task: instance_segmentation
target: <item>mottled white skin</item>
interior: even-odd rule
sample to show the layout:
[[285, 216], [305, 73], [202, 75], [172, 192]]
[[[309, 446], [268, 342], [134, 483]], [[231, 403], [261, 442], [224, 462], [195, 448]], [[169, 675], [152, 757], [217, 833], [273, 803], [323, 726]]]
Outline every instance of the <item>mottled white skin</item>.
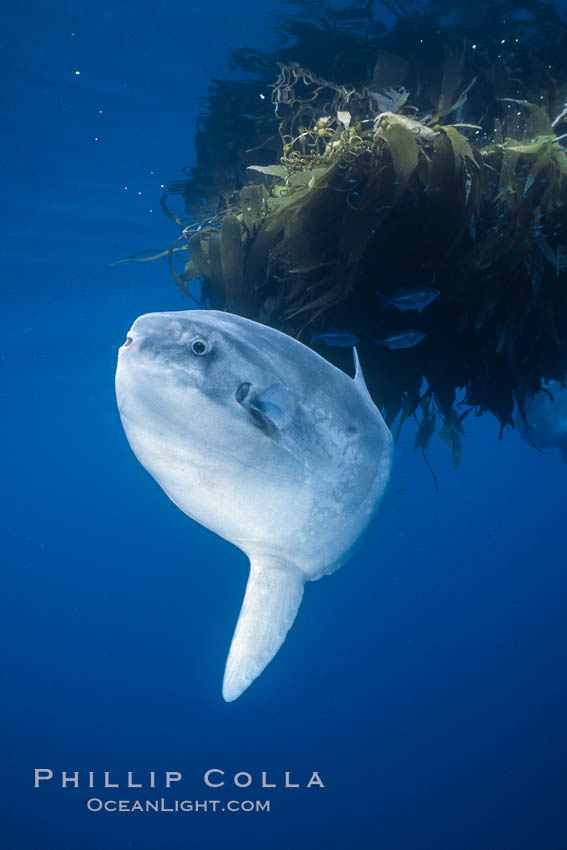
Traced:
[[518, 410], [515, 417], [516, 423], [525, 441], [539, 449], [544, 449], [555, 446], [560, 450], [563, 458], [567, 463], [567, 388], [562, 388], [560, 382], [552, 381], [545, 385], [544, 390], [528, 397], [524, 400], [525, 420]]
[[[393, 454], [393, 438], [365, 388], [357, 360], [357, 376], [353, 380], [303, 344], [271, 328], [231, 314], [212, 310], [146, 314], [136, 320], [119, 355], [116, 379], [117, 404], [128, 441], [138, 459], [180, 509], [196, 521], [239, 547], [250, 559], [250, 578], [225, 669], [223, 697], [234, 701], [264, 669], [283, 642], [300, 605], [305, 581], [318, 579], [338, 568], [347, 560], [378, 509], [389, 480]], [[191, 350], [191, 341], [204, 340], [209, 350], [199, 357]], [[251, 384], [245, 399], [239, 401], [239, 386]], [[253, 400], [268, 400], [260, 417]]]

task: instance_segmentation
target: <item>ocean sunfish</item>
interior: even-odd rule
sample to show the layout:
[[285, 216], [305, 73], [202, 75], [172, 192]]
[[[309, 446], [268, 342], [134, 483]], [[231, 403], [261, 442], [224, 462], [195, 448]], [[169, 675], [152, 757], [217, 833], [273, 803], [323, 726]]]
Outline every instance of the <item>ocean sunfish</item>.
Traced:
[[554, 446], [558, 448], [564, 461], [567, 462], [567, 388], [562, 387], [558, 381], [550, 381], [540, 391], [525, 398], [523, 403], [525, 418], [520, 411], [516, 411], [515, 418], [516, 424], [525, 441], [539, 449], [544, 449]]
[[226, 701], [235, 700], [257, 678], [281, 646], [300, 606], [304, 585], [336, 570], [348, 559], [378, 509], [390, 478], [394, 440], [367, 390], [355, 350], [356, 374], [354, 380], [298, 341], [271, 328], [223, 311], [189, 311], [145, 314], [136, 320], [119, 352], [116, 379], [117, 402], [124, 430], [134, 454], [174, 503], [192, 519], [239, 547], [250, 559], [250, 575], [225, 669], [222, 695]]

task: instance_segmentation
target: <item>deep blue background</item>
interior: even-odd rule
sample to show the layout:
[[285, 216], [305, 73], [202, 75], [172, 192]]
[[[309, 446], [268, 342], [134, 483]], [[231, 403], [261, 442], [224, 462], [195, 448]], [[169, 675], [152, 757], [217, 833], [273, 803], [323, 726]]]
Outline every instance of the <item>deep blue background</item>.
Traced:
[[[561, 850], [567, 846], [565, 490], [567, 471], [553, 451], [542, 457], [509, 431], [500, 443], [495, 422], [469, 419], [463, 464], [453, 473], [446, 448], [435, 441], [430, 454], [442, 484], [439, 496], [424, 465], [412, 452], [409, 431], [399, 447], [390, 497], [359, 554], [337, 574], [308, 588], [298, 619], [277, 659], [241, 699], [227, 706], [219, 697], [223, 667], [247, 574], [243, 555], [190, 521], [171, 504], [134, 458], [124, 438], [115, 407], [113, 381], [116, 352], [134, 318], [145, 311], [184, 308], [164, 263], [110, 266], [137, 249], [166, 246], [178, 233], [159, 211], [160, 188], [192, 162], [198, 99], [212, 75], [227, 73], [227, 49], [269, 40], [267, 15], [253, 2], [218, 0], [94, 2], [32, 1], [4, 12], [1, 38], [3, 106], [0, 162], [5, 200], [2, 214], [2, 421], [8, 425], [1, 443], [5, 474], [1, 621], [4, 627], [1, 821], [9, 850], [215, 850], [219, 848], [382, 848], [386, 850]], [[89, 814], [84, 807], [89, 790], [32, 789], [34, 767], [73, 771], [182, 770], [186, 781], [176, 797], [207, 799], [201, 776], [208, 767], [306, 776], [319, 769], [327, 788], [273, 793], [271, 814]], [[264, 791], [236, 793], [229, 788], [223, 798], [265, 798]]]

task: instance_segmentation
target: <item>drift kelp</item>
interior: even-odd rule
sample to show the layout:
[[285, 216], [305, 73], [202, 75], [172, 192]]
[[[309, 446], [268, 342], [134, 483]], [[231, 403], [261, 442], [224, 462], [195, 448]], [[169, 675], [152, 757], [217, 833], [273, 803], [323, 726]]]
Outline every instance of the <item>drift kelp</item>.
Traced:
[[[184, 197], [190, 221], [169, 253], [176, 283], [190, 295], [194, 279], [201, 279], [200, 304], [245, 315], [301, 338], [338, 366], [347, 367], [348, 352], [321, 342], [330, 327], [357, 336], [370, 390], [390, 423], [398, 413], [421, 423], [415, 447], [426, 448], [440, 413], [442, 438], [450, 445], [456, 464], [461, 454], [462, 421], [470, 409], [493, 412], [503, 425], [512, 423], [513, 403], [548, 379], [564, 380], [567, 363], [567, 235], [565, 228], [567, 160], [563, 145], [566, 122], [565, 26], [552, 9], [539, 3], [526, 4], [534, 18], [528, 23], [503, 16], [502, 7], [465, 4], [447, 20], [445, 4], [437, 2], [421, 15], [390, 3], [400, 21], [387, 35], [358, 3], [343, 13], [322, 11], [316, 23], [289, 20], [280, 25], [295, 37], [295, 45], [273, 54], [234, 52], [234, 62], [261, 77], [241, 84], [215, 81], [208, 114], [197, 137], [198, 164], [188, 180], [169, 188]], [[441, 294], [420, 313], [385, 306], [400, 288], [433, 288]], [[379, 342], [399, 334], [413, 334], [419, 345], [391, 350]], [[466, 16], [483, 14], [482, 28]], [[175, 257], [189, 257], [180, 268]]]

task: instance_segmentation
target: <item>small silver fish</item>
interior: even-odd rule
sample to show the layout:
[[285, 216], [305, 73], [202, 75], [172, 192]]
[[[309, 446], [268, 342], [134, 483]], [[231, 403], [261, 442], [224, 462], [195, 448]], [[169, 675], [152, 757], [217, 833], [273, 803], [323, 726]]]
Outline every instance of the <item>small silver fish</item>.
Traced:
[[360, 339], [357, 335], [352, 332], [337, 328], [330, 328], [324, 332], [320, 332], [312, 331], [310, 339], [311, 343], [317, 341], [321, 341], [330, 346], [345, 348], [351, 347], [359, 343]]
[[390, 306], [394, 306], [402, 313], [411, 310], [415, 310], [421, 313], [424, 308], [430, 304], [440, 295], [440, 291], [432, 288], [423, 287], [421, 288], [400, 288], [389, 298], [378, 292], [377, 295], [383, 308]]
[[391, 350], [411, 348], [423, 340], [426, 335], [422, 330], [408, 330], [406, 331], [396, 332], [382, 338], [373, 338], [375, 345], [385, 347]]

